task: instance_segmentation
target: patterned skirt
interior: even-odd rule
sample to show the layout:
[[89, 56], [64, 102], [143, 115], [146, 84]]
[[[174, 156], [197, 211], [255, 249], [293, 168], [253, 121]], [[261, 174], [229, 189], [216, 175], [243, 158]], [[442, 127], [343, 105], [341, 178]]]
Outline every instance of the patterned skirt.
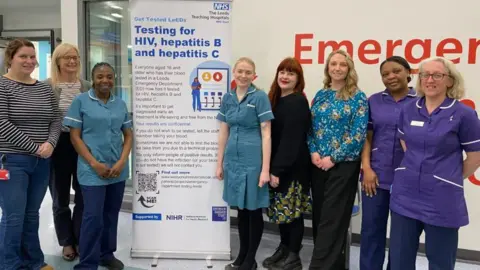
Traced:
[[302, 190], [302, 185], [297, 181], [293, 181], [289, 187], [287, 192], [285, 193], [270, 191], [270, 205], [267, 210], [267, 214], [271, 221], [277, 224], [291, 223], [295, 219], [300, 217], [303, 213], [311, 213], [312, 209], [311, 197], [308, 193]]

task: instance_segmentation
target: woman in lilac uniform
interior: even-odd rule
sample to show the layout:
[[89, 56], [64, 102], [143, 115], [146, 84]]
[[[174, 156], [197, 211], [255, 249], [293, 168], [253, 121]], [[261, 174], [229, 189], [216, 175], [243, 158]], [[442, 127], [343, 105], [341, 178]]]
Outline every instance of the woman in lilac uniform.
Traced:
[[[458, 231], [460, 227], [467, 225], [469, 221], [464, 193], [464, 180], [476, 171], [480, 163], [480, 122], [476, 112], [459, 101], [465, 94], [463, 79], [452, 62], [440, 57], [424, 60], [420, 65], [419, 79], [416, 88], [421, 98], [414, 102], [408, 103], [403, 109], [399, 119], [398, 132], [405, 155], [399, 167], [395, 169], [394, 181], [391, 190], [390, 207], [391, 211], [390, 260], [392, 270], [415, 269], [416, 256], [421, 232], [425, 231], [426, 256], [429, 261], [429, 269], [454, 270], [458, 243]], [[466, 159], [462, 156], [466, 151]]]
[[400, 164], [404, 153], [396, 134], [398, 118], [403, 104], [415, 99], [417, 93], [407, 85], [411, 80], [409, 63], [403, 58], [398, 56], [392, 56], [384, 61], [380, 66], [381, 77], [386, 89], [369, 97], [369, 120], [367, 137], [362, 154], [363, 177], [362, 182], [362, 219], [361, 234], [362, 238], [360, 252], [360, 270], [382, 270], [384, 262], [388, 219], [389, 215], [390, 186], [393, 181], [394, 169]]

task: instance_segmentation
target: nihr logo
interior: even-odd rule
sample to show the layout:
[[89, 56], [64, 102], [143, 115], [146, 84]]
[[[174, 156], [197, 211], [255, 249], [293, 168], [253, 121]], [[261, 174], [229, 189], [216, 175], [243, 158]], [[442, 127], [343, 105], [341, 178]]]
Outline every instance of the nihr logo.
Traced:
[[166, 220], [183, 220], [183, 216], [181, 215], [166, 215]]
[[230, 4], [228, 3], [220, 3], [216, 2], [218, 3], [214, 3], [214, 10], [229, 10]]

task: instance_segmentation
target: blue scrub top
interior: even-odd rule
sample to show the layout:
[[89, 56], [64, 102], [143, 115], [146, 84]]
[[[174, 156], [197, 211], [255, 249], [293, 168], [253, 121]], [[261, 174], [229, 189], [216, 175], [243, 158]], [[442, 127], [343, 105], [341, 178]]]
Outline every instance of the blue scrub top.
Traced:
[[390, 209], [401, 215], [415, 219], [431, 225], [443, 227], [456, 228], [467, 225], [469, 221], [466, 203], [464, 194], [463, 161], [463, 151], [468, 152], [480, 151], [480, 121], [475, 111], [458, 101], [447, 97], [439, 108], [428, 114], [425, 104], [425, 98], [421, 98], [414, 102], [410, 102], [403, 107], [399, 118], [398, 129], [398, 136], [407, 143], [405, 155], [399, 167], [395, 169], [394, 179], [391, 190]]
[[[97, 161], [111, 167], [120, 159], [123, 148], [123, 129], [132, 128], [132, 123], [125, 102], [119, 98], [112, 95], [106, 104], [97, 98], [93, 89], [90, 90], [77, 96], [73, 101], [64, 119], [63, 124], [68, 127], [81, 129], [81, 136], [83, 141], [91, 153]], [[128, 178], [129, 172], [129, 167], [127, 163], [118, 178], [102, 179], [88, 163], [79, 155], [78, 162], [77, 174], [80, 185], [91, 186], [98, 186], [111, 184], [124, 181]]]
[[394, 173], [394, 169], [398, 167], [404, 155], [404, 153], [397, 135], [398, 121], [402, 107], [407, 103], [416, 100], [417, 95], [414, 89], [411, 87], [409, 93], [403, 98], [397, 101], [393, 97], [387, 89], [383, 91], [372, 95], [369, 99], [369, 117], [368, 130], [373, 132], [370, 163], [372, 168], [377, 175], [379, 182], [379, 188], [389, 190], [393, 181]]
[[262, 146], [261, 123], [274, 119], [269, 99], [266, 93], [251, 86], [243, 99], [240, 103], [235, 90], [227, 93], [222, 101], [220, 110], [217, 116], [218, 120], [229, 125], [229, 134], [225, 148], [223, 168], [224, 168], [224, 186], [223, 199], [231, 206], [235, 206], [241, 209], [245, 209], [254, 210], [268, 207], [270, 203], [268, 187], [268, 183], [260, 188], [258, 185], [262, 168]]

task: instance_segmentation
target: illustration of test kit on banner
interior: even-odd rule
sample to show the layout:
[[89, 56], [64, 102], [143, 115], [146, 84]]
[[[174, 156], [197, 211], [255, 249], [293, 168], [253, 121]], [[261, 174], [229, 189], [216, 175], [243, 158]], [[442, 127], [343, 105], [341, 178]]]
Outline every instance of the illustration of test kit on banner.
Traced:
[[223, 182], [215, 178], [217, 147], [218, 122], [216, 118], [224, 96], [231, 90], [231, 1], [199, 0], [130, 0], [132, 39], [133, 116], [135, 131], [133, 183], [132, 243], [131, 256], [142, 258], [161, 258], [231, 260], [230, 237], [230, 219], [228, 205], [222, 200]]
[[[223, 97], [229, 90], [230, 72], [229, 68], [210, 68], [198, 67], [196, 70], [196, 75], [192, 82], [192, 107], [193, 111], [206, 111], [210, 110], [219, 111]], [[217, 67], [220, 63], [216, 63]]]

